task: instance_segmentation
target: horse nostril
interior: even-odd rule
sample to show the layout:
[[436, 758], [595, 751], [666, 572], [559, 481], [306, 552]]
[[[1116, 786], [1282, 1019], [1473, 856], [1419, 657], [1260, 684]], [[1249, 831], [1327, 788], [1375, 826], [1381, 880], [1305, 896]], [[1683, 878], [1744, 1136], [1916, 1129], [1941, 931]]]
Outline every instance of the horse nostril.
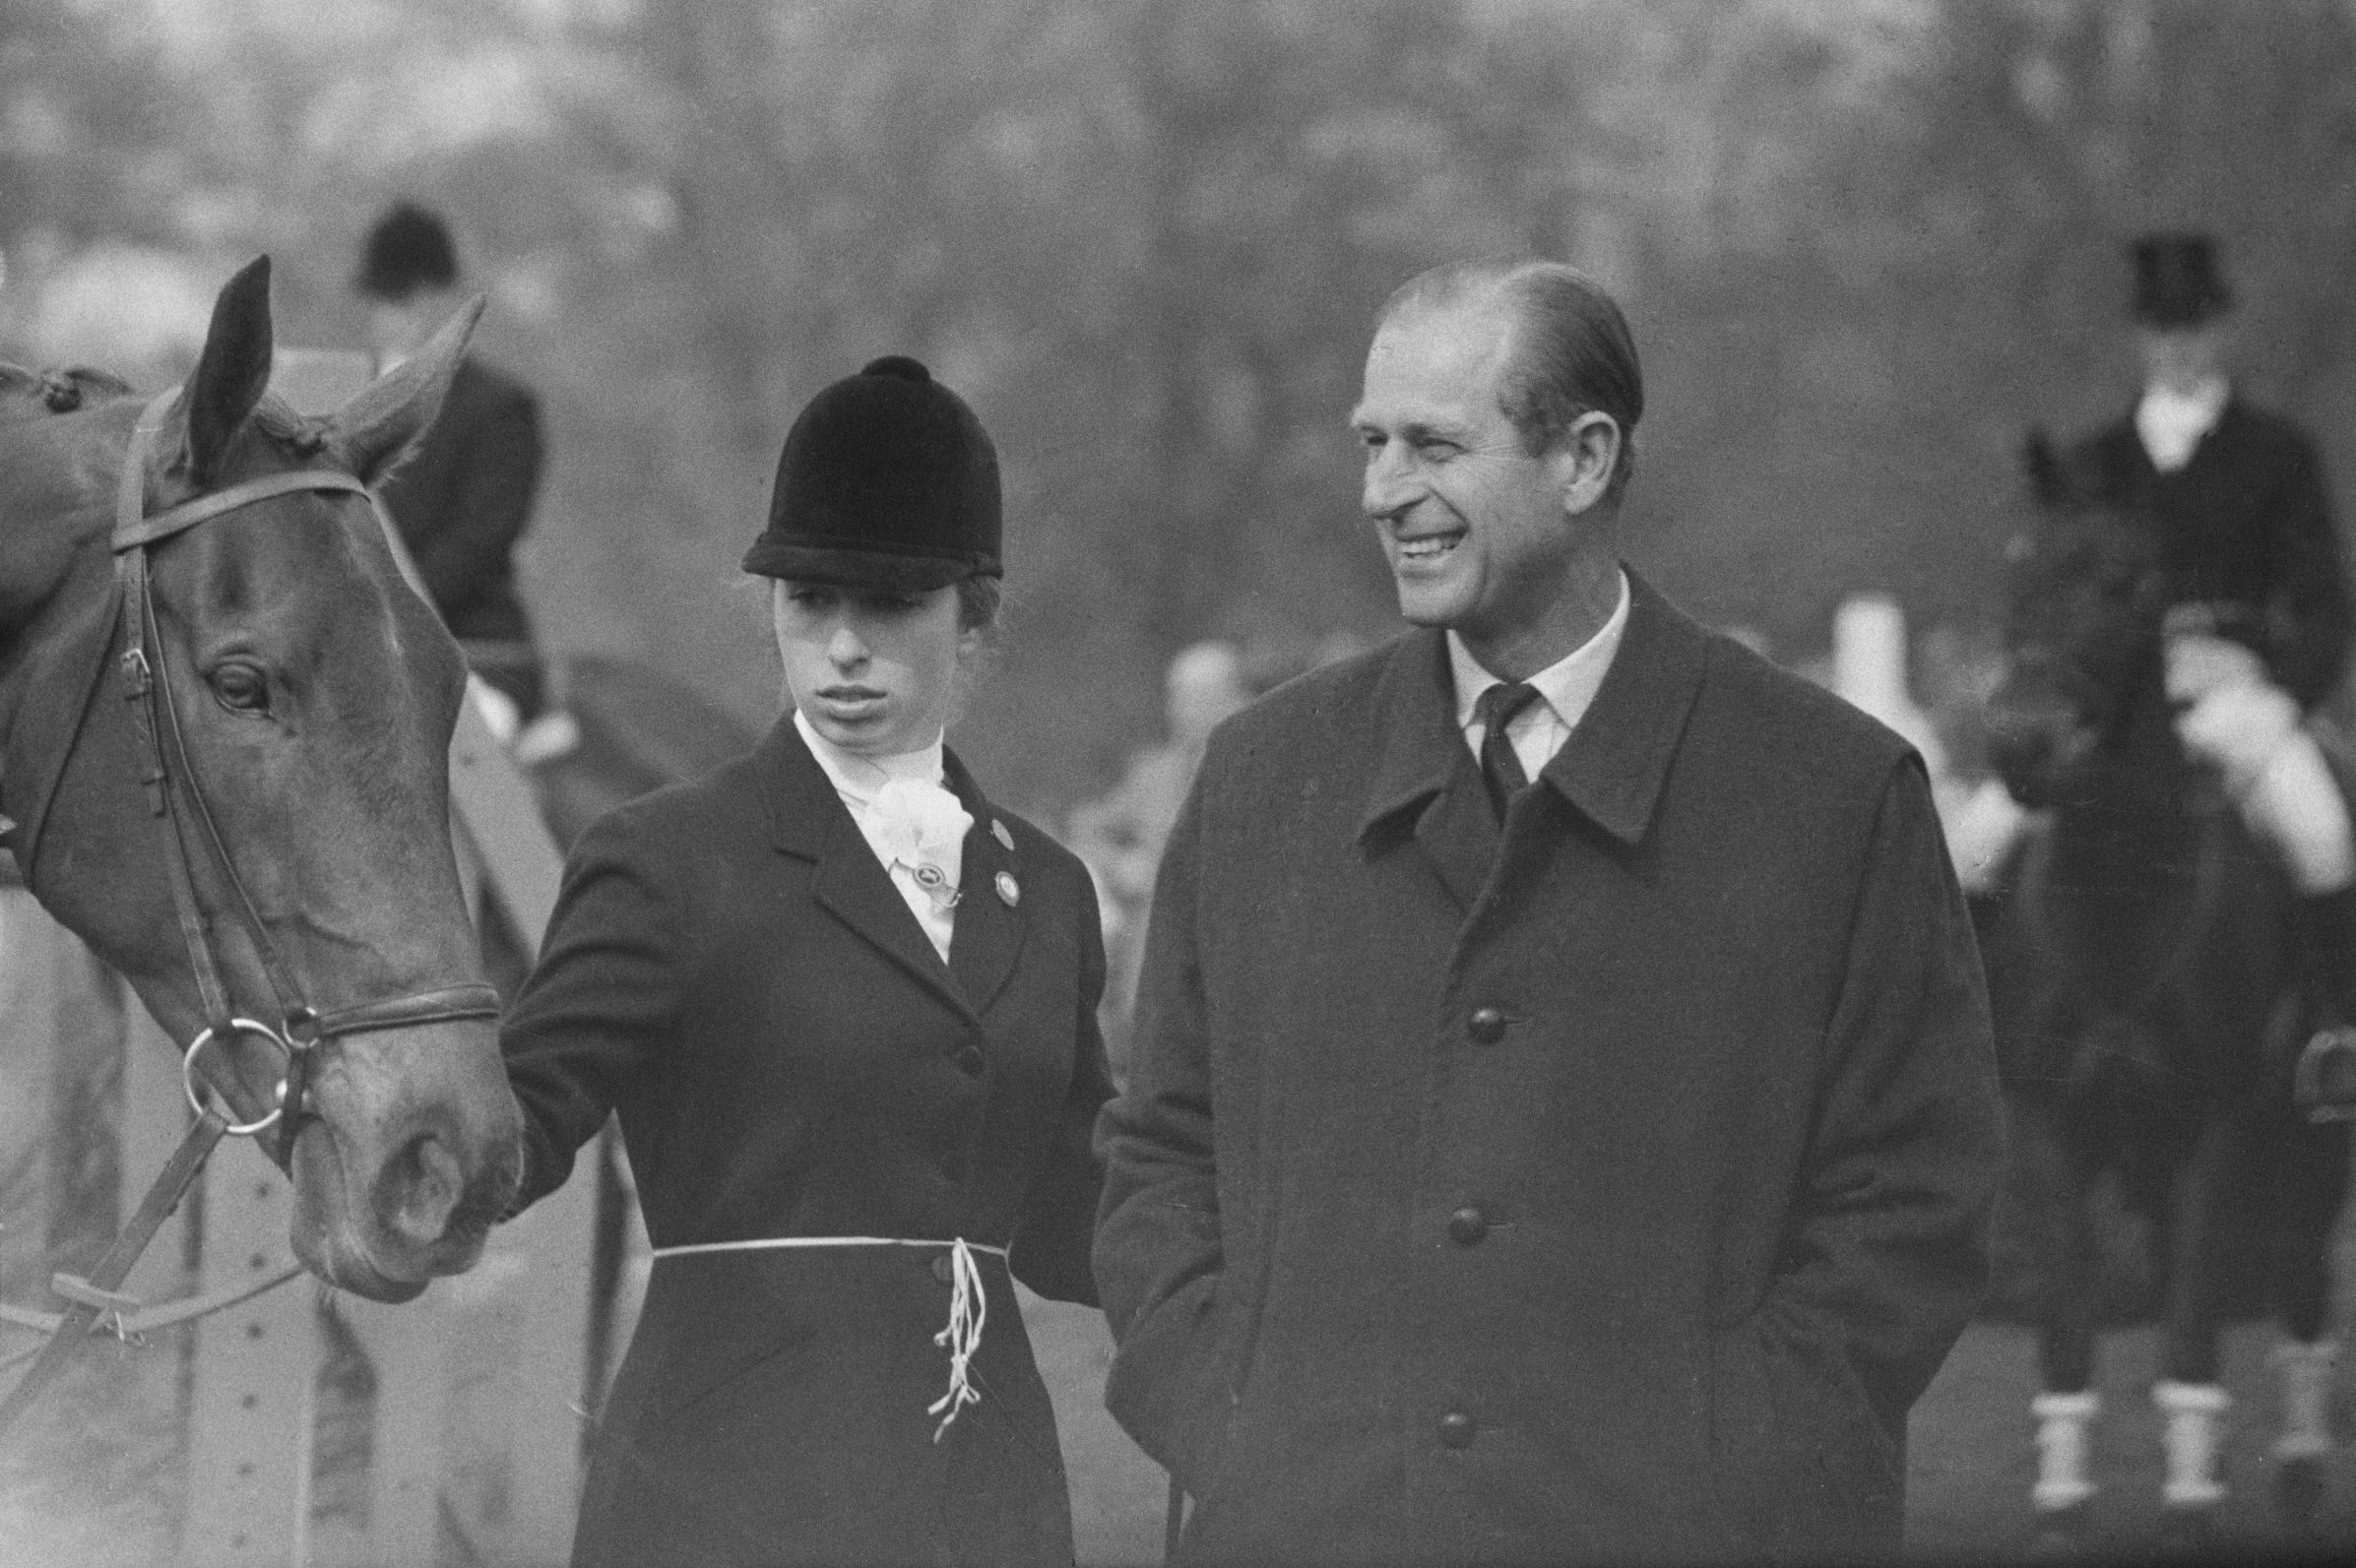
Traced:
[[430, 1246], [442, 1240], [465, 1191], [465, 1174], [460, 1160], [442, 1138], [430, 1132], [414, 1136], [389, 1160], [380, 1178], [383, 1201], [377, 1210], [400, 1237], [416, 1246]]

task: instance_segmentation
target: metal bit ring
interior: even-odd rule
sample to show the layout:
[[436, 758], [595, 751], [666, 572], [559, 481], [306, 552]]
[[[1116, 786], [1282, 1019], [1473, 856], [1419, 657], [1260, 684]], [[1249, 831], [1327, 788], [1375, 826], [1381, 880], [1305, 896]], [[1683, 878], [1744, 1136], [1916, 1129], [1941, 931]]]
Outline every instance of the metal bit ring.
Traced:
[[[196, 1077], [196, 1058], [199, 1051], [216, 1038], [216, 1031], [208, 1025], [190, 1043], [183, 1054], [182, 1072], [183, 1090], [191, 1106], [200, 1116], [208, 1111], [205, 1096], [210, 1086], [200, 1090]], [[291, 1062], [297, 1048], [288, 1036], [266, 1023], [243, 1017], [232, 1017], [228, 1023], [227, 1029], [236, 1035], [259, 1035], [277, 1044]], [[276, 1124], [284, 1113], [287, 1085], [283, 1077], [275, 1088], [275, 1105], [267, 1114], [252, 1122], [228, 1124], [223, 1130], [226, 1136], [249, 1137], [256, 1136]]]

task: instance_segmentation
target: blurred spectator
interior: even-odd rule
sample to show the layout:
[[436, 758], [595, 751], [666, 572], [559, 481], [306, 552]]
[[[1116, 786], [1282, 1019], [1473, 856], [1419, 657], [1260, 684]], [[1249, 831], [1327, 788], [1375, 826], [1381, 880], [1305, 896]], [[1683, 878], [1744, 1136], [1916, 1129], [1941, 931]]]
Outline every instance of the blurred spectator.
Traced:
[[[381, 486], [381, 497], [414, 557], [433, 601], [466, 652], [470, 665], [497, 696], [483, 704], [493, 728], [525, 750], [544, 750], [544, 733], [521, 733], [543, 714], [543, 671], [515, 583], [514, 551], [529, 523], [543, 457], [537, 399], [523, 383], [469, 356], [462, 362], [437, 420], [412, 455]], [[405, 201], [382, 215], [365, 242], [354, 287], [369, 301], [369, 333], [382, 371], [412, 354], [459, 308], [461, 274], [454, 240], [440, 217]]]
[[1162, 849], [1214, 727], [1255, 696], [1238, 647], [1225, 641], [1205, 641], [1184, 649], [1170, 662], [1165, 682], [1167, 739], [1134, 752], [1120, 781], [1105, 795], [1073, 808], [1067, 823], [1067, 842], [1096, 877], [1105, 928], [1109, 971], [1105, 994], [1108, 1045], [1117, 1074], [1122, 1066], [1128, 1021], [1133, 1006], [1147, 915]]
[[85, 365], [101, 367], [135, 386], [153, 391], [180, 380], [192, 369], [204, 340], [218, 280], [205, 265], [175, 251], [104, 241], [71, 249], [29, 247], [11, 281], [11, 296], [0, 318], [7, 325], [11, 353], [35, 366]]

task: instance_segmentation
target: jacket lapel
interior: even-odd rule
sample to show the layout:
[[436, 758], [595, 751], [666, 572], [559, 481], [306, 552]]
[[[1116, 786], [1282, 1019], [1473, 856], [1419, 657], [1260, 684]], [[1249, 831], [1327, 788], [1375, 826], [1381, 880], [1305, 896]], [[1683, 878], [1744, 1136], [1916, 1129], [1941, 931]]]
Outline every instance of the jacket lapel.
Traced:
[[1487, 879], [1500, 840], [1475, 761], [1455, 722], [1455, 704], [1444, 640], [1439, 632], [1419, 629], [1399, 642], [1378, 680], [1375, 706], [1385, 724], [1360, 838], [1364, 844], [1413, 813], [1413, 843], [1461, 909], [1470, 910]]
[[949, 967], [975, 1013], [985, 1012], [1005, 984], [1020, 956], [1028, 924], [1020, 903], [1026, 891], [1025, 868], [1011, 847], [1011, 837], [960, 759], [952, 752], [944, 752], [945, 782], [974, 819], [962, 845], [961, 895], [954, 921]]
[[[756, 752], [756, 762], [770, 815], [772, 842], [777, 850], [814, 862], [810, 885], [813, 900], [856, 934], [884, 953], [914, 977], [962, 1011], [974, 1011], [896, 888], [789, 717], [776, 724]], [[956, 925], [962, 932], [965, 910], [961, 906]]]
[[1701, 681], [1708, 655], [1704, 632], [1629, 569], [1631, 604], [1622, 643], [1588, 712], [1540, 776], [1579, 811], [1625, 846], [1638, 843], [1647, 830]]
[[[1626, 630], [1594, 702], [1540, 777], [1574, 808], [1624, 845], [1636, 845], [1647, 831], [1709, 657], [1704, 633], [1629, 569], [1631, 604]], [[1377, 682], [1375, 704], [1384, 728], [1359, 838], [1367, 845], [1412, 813], [1414, 842], [1462, 908], [1472, 909], [1488, 880], [1501, 842], [1473, 758], [1456, 726], [1453, 682], [1441, 633], [1421, 629], [1400, 640]]]

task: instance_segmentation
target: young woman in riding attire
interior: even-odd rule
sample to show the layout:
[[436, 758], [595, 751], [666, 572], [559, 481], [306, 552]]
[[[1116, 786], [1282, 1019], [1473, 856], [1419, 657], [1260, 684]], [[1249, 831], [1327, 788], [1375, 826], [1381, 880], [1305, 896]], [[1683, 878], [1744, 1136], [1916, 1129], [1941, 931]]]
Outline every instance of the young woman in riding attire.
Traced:
[[773, 582], [773, 618], [791, 709], [753, 752], [699, 781], [645, 796], [593, 825], [571, 853], [541, 959], [508, 1019], [503, 1044], [528, 1133], [522, 1206], [562, 1184], [577, 1150], [617, 1110], [656, 1258], [638, 1329], [594, 1436], [574, 1564], [1070, 1563], [1069, 1504], [1052, 1414], [1011, 1285], [1093, 1304], [1088, 1245], [1102, 1175], [1088, 1137], [1110, 1088], [1096, 1017], [1105, 968], [1094, 894], [1079, 860], [987, 796], [942, 737], [960, 678], [996, 613], [1001, 507], [995, 451], [971, 410], [914, 360], [891, 356], [819, 393], [786, 439], [768, 523], [743, 564]]

